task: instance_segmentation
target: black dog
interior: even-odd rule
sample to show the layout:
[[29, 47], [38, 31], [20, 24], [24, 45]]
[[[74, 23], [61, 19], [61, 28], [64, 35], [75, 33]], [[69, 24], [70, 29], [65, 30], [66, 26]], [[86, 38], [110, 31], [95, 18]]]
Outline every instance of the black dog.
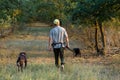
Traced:
[[27, 66], [27, 62], [26, 53], [25, 52], [21, 52], [18, 57], [17, 62], [16, 62], [18, 67], [18, 71], [20, 71], [20, 68], [22, 73], [23, 71], [23, 67], [26, 68]]
[[74, 48], [73, 51], [75, 57], [78, 56], [82, 57], [81, 56], [81, 53], [79, 48]]
[[73, 57], [74, 57], [80, 56], [81, 58], [81, 53], [79, 48], [75, 48], [71, 49], [70, 48], [66, 46], [67, 49], [73, 52]]

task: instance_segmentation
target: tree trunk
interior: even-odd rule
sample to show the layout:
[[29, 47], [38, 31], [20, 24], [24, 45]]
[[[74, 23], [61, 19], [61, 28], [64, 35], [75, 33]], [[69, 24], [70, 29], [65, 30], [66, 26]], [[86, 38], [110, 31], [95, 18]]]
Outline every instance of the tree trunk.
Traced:
[[105, 55], [105, 40], [104, 31], [102, 25], [102, 23], [98, 23], [100, 24], [98, 25], [100, 30], [102, 43], [102, 48], [100, 52], [102, 52], [99, 54], [104, 55]]
[[95, 25], [95, 48], [97, 52], [98, 56], [99, 55], [99, 51], [98, 42], [98, 22], [96, 20]]

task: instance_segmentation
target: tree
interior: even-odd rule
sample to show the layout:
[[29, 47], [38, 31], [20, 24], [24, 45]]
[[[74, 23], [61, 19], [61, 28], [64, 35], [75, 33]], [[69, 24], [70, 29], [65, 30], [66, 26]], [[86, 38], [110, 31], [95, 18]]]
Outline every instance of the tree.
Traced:
[[[73, 21], [77, 21], [84, 24], [93, 24], [95, 27], [95, 47], [98, 55], [104, 55], [105, 53], [104, 54], [105, 46], [105, 39], [102, 23], [105, 21], [111, 20], [111, 18], [116, 16], [116, 12], [117, 14], [120, 10], [120, 3], [119, 5], [120, 1], [118, 0], [81, 0], [77, 2], [77, 4], [76, 8], [75, 8], [73, 13], [72, 18]], [[102, 44], [102, 48], [100, 49], [98, 45], [98, 28], [100, 29], [101, 37]]]
[[66, 1], [62, 0], [43, 0], [43, 1], [39, 3], [38, 14], [40, 15], [38, 15], [42, 20], [50, 22], [49, 21], [56, 19], [54, 18], [58, 18], [62, 20], [62, 21], [65, 20], [66, 16], [65, 13], [66, 3], [65, 5]]

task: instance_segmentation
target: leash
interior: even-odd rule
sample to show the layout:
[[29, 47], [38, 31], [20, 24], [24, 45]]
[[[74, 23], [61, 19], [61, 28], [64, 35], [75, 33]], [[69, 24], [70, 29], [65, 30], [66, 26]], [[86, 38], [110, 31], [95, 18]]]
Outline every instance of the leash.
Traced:
[[66, 47], [67, 49], [74, 53], [74, 50], [70, 49], [67, 45]]

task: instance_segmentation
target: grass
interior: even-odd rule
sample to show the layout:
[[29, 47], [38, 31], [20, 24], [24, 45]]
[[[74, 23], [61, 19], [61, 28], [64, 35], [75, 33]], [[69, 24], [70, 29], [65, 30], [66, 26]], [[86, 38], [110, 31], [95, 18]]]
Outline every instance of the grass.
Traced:
[[[7, 48], [19, 48], [26, 51], [30, 51], [32, 47], [32, 50], [36, 50], [39, 51], [43, 50], [47, 48], [47, 44], [44, 44], [49, 42], [42, 40], [24, 40], [26, 41], [22, 40], [13, 40], [15, 41], [11, 40], [13, 41], [6, 42], [7, 46], [6, 44]], [[13, 44], [14, 44], [14, 45], [13, 46]]]
[[23, 71], [25, 72], [17, 72], [16, 67], [14, 64], [8, 64], [5, 66], [1, 65], [0, 70], [0, 80], [119, 80], [120, 76], [119, 73], [120, 73], [119, 71], [120, 69], [117, 69], [117, 70], [111, 66], [108, 67], [104, 66], [97, 65], [83, 64], [66, 64], [66, 66], [64, 72], [59, 71], [54, 65], [55, 64], [48, 64], [44, 63], [38, 64], [30, 63], [28, 67]]
[[[120, 56], [119, 54], [115, 55], [112, 56], [108, 58], [106, 57], [95, 58], [85, 59], [83, 57], [81, 58], [72, 58], [71, 53], [70, 51], [65, 51], [65, 60], [66, 58], [65, 70], [62, 72], [57, 69], [54, 64], [54, 57], [53, 52], [51, 52], [47, 51], [48, 35], [50, 28], [44, 27], [37, 28], [39, 27], [35, 28], [30, 28], [26, 30], [16, 34], [0, 40], [1, 43], [0, 44], [1, 45], [0, 52], [0, 80], [119, 80], [120, 78]], [[20, 51], [24, 51], [27, 53], [28, 61], [28, 65], [24, 72], [18, 72], [17, 69], [16, 64], [16, 60], [18, 55]], [[74, 44], [76, 44], [72, 47], [78, 47], [80, 46], [78, 41], [71, 41], [72, 46]], [[106, 62], [108, 62], [107, 64], [103, 64]]]

